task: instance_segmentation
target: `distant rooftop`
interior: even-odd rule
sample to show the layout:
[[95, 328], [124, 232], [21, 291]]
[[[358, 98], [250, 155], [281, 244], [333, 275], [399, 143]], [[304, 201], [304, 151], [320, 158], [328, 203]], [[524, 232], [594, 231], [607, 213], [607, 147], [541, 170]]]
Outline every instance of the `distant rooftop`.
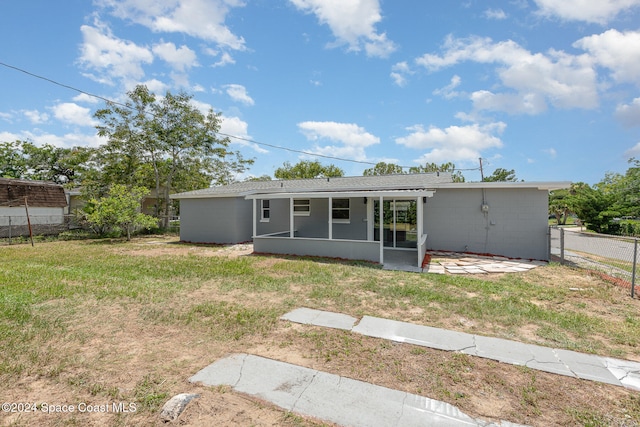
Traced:
[[23, 206], [25, 197], [29, 206], [36, 207], [66, 207], [67, 203], [63, 186], [51, 182], [0, 178], [0, 206], [6, 207], [17, 206]]

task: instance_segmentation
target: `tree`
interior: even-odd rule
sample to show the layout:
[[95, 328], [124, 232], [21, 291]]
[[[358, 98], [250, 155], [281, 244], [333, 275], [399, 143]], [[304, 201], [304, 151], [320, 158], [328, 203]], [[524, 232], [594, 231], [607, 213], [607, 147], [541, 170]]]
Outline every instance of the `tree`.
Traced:
[[607, 194], [600, 189], [591, 187], [587, 184], [581, 182], [572, 184], [570, 191], [571, 198], [569, 202], [572, 209], [580, 219], [587, 227], [587, 229], [600, 233], [611, 231], [610, 227], [615, 217], [619, 216], [619, 212], [612, 209], [614, 198], [611, 193]]
[[400, 174], [404, 174], [403, 168], [395, 164], [383, 162], [378, 162], [373, 168], [365, 169], [363, 173], [364, 176], [385, 175]]
[[61, 184], [77, 184], [92, 171], [93, 167], [91, 160], [95, 153], [95, 149], [87, 147], [62, 148], [48, 144], [37, 146], [31, 142], [18, 140], [14, 142], [0, 143], [0, 176], [9, 178], [51, 181]]
[[515, 175], [515, 170], [507, 170], [503, 168], [497, 168], [490, 176], [484, 177], [483, 182], [517, 182], [518, 180]]
[[160, 100], [143, 85], [139, 85], [127, 94], [129, 98], [124, 105], [108, 103], [106, 107], [97, 111], [94, 116], [103, 123], [97, 126], [98, 135], [108, 137], [108, 142], [102, 149], [104, 161], [102, 183], [123, 183], [131, 186], [151, 183], [160, 201], [156, 208], [156, 215], [161, 217], [161, 209], [164, 208], [163, 227], [168, 227], [170, 204], [169, 194], [173, 191], [187, 191], [202, 187], [201, 183], [214, 184], [226, 184], [233, 181], [235, 174], [244, 172], [253, 161], [244, 159], [240, 153], [229, 150], [229, 138], [218, 138], [217, 134], [220, 128], [221, 116], [211, 110], [206, 114], [201, 113], [191, 102], [193, 96], [182, 92], [175, 95], [168, 91]]
[[0, 143], [0, 177], [5, 178], [11, 178], [18, 179], [23, 178], [28, 168], [24, 157], [21, 150], [21, 141], [17, 141], [13, 142], [6, 142]]
[[296, 165], [292, 165], [288, 162], [286, 162], [274, 172], [275, 179], [306, 179], [326, 177], [340, 177], [344, 176], [344, 171], [333, 164], [326, 166], [317, 161], [299, 161]]
[[452, 174], [452, 178], [453, 182], [465, 182], [465, 179], [461, 171], [456, 171], [455, 164], [451, 162], [447, 162], [440, 165], [438, 165], [435, 163], [427, 163], [423, 166], [411, 167], [408, 173], [426, 173], [445, 172], [449, 172]]
[[125, 231], [127, 241], [130, 240], [132, 232], [140, 228], [149, 229], [157, 226], [157, 219], [140, 212], [141, 203], [143, 199], [150, 191], [143, 187], [137, 187], [129, 188], [124, 185], [116, 184], [110, 188], [108, 195], [99, 199], [92, 199], [89, 204], [91, 212], [87, 214], [86, 220], [97, 229], [103, 230], [116, 228]]
[[248, 182], [253, 182], [270, 181], [272, 180], [271, 176], [265, 174], [258, 177], [250, 177], [246, 179], [244, 180]]
[[550, 192], [549, 197], [549, 214], [555, 216], [558, 225], [565, 225], [568, 218], [572, 211], [571, 208], [570, 192], [566, 189], [561, 189]]

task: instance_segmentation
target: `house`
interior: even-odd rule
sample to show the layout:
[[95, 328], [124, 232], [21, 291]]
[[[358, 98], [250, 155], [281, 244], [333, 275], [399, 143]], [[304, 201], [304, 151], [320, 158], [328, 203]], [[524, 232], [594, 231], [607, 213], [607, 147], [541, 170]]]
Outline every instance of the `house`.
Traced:
[[251, 182], [243, 182], [171, 195], [173, 199], [180, 201], [181, 241], [209, 243], [235, 243], [253, 241], [255, 253], [267, 253], [324, 256], [382, 262], [400, 254], [411, 259], [414, 266], [421, 266], [426, 250], [441, 250], [499, 255], [514, 258], [549, 260], [548, 211], [548, 191], [570, 186], [568, 182], [497, 182], [453, 183], [450, 173], [432, 173]]
[[0, 235], [9, 234], [8, 226], [15, 227], [12, 235], [24, 234], [27, 224], [27, 207], [31, 225], [42, 230], [56, 228], [65, 224], [65, 209], [67, 205], [64, 189], [61, 185], [50, 182], [0, 178]]

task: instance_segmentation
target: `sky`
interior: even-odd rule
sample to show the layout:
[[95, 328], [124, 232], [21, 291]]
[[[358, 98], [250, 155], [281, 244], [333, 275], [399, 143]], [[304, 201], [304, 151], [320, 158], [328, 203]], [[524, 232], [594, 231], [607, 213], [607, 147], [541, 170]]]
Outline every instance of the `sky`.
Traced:
[[640, 158], [640, 0], [161, 0], [22, 0], [0, 0], [0, 143], [21, 140], [64, 147], [97, 146], [106, 142], [96, 135], [94, 112], [106, 105], [102, 98], [122, 102], [137, 84], [144, 84], [157, 95], [183, 91], [193, 95], [193, 104], [206, 113], [209, 109], [222, 114], [221, 134], [231, 135], [231, 147], [256, 163], [238, 179], [273, 174], [285, 161], [316, 160], [342, 168], [347, 176], [357, 175], [381, 160], [406, 167], [452, 161], [468, 181], [480, 181], [480, 157], [486, 176], [498, 168], [515, 170], [517, 178], [526, 181], [569, 181], [596, 184], [609, 172], [625, 173], [632, 157]]

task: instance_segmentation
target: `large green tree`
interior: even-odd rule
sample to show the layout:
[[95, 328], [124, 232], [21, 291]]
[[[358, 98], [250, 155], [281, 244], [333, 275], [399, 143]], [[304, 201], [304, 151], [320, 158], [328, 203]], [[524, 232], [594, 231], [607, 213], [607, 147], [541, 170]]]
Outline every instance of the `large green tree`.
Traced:
[[373, 168], [369, 168], [364, 170], [363, 175], [366, 176], [383, 175], [402, 174], [404, 173], [403, 169], [398, 165], [391, 163], [382, 162], [378, 162]]
[[50, 181], [61, 184], [74, 185], [79, 185], [83, 179], [91, 175], [95, 170], [95, 165], [90, 161], [94, 158], [96, 150], [89, 147], [76, 147], [70, 148], [58, 147], [48, 144], [38, 146], [29, 141], [15, 140], [17, 141], [0, 143], [0, 177], [22, 179]]
[[457, 170], [454, 163], [450, 162], [446, 162], [439, 165], [435, 163], [427, 163], [424, 165], [409, 168], [409, 173], [424, 173], [445, 172], [449, 172], [452, 174], [452, 178], [453, 182], [465, 182], [465, 179], [461, 171]]
[[492, 174], [483, 178], [483, 182], [517, 182], [518, 180], [515, 174], [515, 170], [511, 169], [512, 170], [507, 170], [503, 168], [497, 168]]
[[99, 135], [107, 138], [108, 142], [102, 147], [103, 171], [102, 184], [121, 183], [131, 186], [151, 184], [160, 202], [156, 207], [157, 214], [162, 217], [164, 227], [168, 226], [170, 206], [169, 194], [173, 191], [186, 191], [200, 188], [205, 184], [225, 184], [233, 181], [236, 174], [243, 172], [254, 161], [244, 159], [239, 152], [229, 150], [230, 139], [218, 137], [222, 117], [210, 110], [205, 115], [192, 104], [192, 95], [182, 92], [175, 94], [168, 92], [162, 97], [158, 97], [143, 85], [139, 85], [128, 93], [128, 98], [124, 105], [111, 103], [96, 112], [95, 116], [101, 123], [96, 127]]
[[328, 165], [322, 165], [319, 161], [301, 161], [294, 165], [288, 162], [286, 162], [274, 172], [275, 179], [306, 179], [326, 177], [340, 177], [344, 176], [344, 171], [338, 167], [332, 164]]
[[619, 211], [615, 211], [614, 204], [615, 197], [614, 193], [607, 193], [598, 188], [594, 188], [585, 183], [580, 182], [572, 184], [570, 191], [569, 205], [581, 221], [586, 225], [587, 229], [600, 233], [613, 232], [610, 228], [614, 218], [620, 215]]

